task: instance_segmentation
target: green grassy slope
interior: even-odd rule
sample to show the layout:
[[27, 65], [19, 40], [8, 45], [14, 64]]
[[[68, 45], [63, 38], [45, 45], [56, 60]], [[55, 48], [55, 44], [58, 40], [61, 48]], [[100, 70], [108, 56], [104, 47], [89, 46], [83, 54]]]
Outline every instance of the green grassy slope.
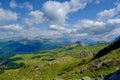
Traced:
[[10, 62], [14, 63], [13, 62], [17, 64], [24, 63], [24, 65], [23, 66], [19, 68], [11, 69], [4, 70], [4, 72], [0, 74], [0, 79], [3, 80], [53, 80], [51, 79], [59, 77], [68, 80], [72, 79], [70, 80], [78, 79], [83, 76], [87, 74], [91, 76], [89, 77], [92, 77], [91, 73], [80, 74], [80, 70], [81, 70], [88, 66], [88, 64], [87, 64], [90, 59], [94, 57], [92, 56], [95, 54], [101, 49], [108, 45], [109, 44], [99, 44], [91, 46], [87, 46], [79, 47], [81, 46], [71, 47], [64, 47], [52, 50], [47, 51], [43, 51], [39, 53], [31, 54], [17, 54], [9, 59], [13, 61]]
[[76, 63], [75, 66], [72, 67], [72, 66], [69, 67], [74, 69], [69, 71], [68, 71], [65, 73], [59, 76], [59, 77], [63, 78], [67, 80], [71, 79], [75, 79], [76, 77], [79, 78], [86, 76], [88, 76], [92, 78], [97, 77], [101, 75], [108, 75], [112, 73], [118, 69], [120, 68], [119, 62], [120, 64], [120, 57], [119, 59], [120, 53], [120, 49], [116, 49], [118, 50], [115, 50], [106, 55], [102, 57], [97, 59], [90, 62], [86, 60], [81, 61], [81, 63], [77, 65]]

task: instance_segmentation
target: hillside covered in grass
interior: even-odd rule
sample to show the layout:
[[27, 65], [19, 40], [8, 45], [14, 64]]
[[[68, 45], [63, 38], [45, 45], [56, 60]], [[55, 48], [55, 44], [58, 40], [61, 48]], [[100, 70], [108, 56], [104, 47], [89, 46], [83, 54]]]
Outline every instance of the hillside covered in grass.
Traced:
[[[22, 80], [20, 79], [27, 80], [51, 80], [61, 78], [59, 79], [72, 80], [79, 79], [84, 76], [87, 75], [91, 77], [94, 77], [99, 75], [101, 74], [97, 74], [96, 73], [96, 71], [93, 73], [87, 73], [85, 72], [81, 73], [84, 68], [90, 67], [88, 63], [93, 57], [95, 55], [99, 52], [98, 51], [102, 49], [108, 45], [108, 43], [103, 43], [99, 44], [86, 46], [78, 46], [80, 45], [74, 46], [70, 46], [70, 45], [59, 48], [53, 50], [43, 51], [37, 53], [25, 54], [16, 54], [16, 55], [11, 57], [5, 61], [1, 61], [0, 71], [1, 69], [0, 75], [0, 79], [5, 80]], [[93, 76], [92, 74], [96, 74]], [[91, 61], [90, 63], [92, 63]], [[86, 69], [85, 70], [86, 72]]]

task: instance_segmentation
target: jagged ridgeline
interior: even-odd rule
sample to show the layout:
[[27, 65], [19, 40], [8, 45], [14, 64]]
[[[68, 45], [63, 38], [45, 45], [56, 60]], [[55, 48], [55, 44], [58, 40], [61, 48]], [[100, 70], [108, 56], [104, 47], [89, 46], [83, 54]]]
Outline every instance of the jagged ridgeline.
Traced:
[[93, 60], [97, 58], [99, 58], [103, 56], [108, 54], [110, 52], [119, 48], [120, 48], [120, 38], [115, 41], [116, 42], [110, 43], [112, 44], [99, 51], [95, 57], [94, 56]]

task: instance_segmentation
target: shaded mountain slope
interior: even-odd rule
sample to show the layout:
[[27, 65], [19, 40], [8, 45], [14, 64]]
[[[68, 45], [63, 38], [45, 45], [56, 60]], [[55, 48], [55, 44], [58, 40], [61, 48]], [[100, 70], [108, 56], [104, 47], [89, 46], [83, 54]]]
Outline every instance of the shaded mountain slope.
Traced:
[[93, 60], [97, 58], [101, 57], [107, 54], [113, 50], [115, 50], [119, 48], [120, 48], [120, 39], [119, 39], [115, 42], [114, 42], [110, 45], [99, 51], [96, 56], [91, 60]]
[[120, 36], [119, 36], [115, 38], [114, 42], [119, 40], [120, 38]]
[[30, 39], [32, 40], [25, 38], [14, 38], [12, 39], [0, 40], [0, 56], [1, 56], [5, 55], [4, 56], [8, 55], [8, 56], [13, 54], [20, 53], [28, 53], [41, 51], [46, 50], [54, 49], [60, 47], [62, 44], [63, 43], [57, 40], [47, 39], [40, 39], [42, 38], [38, 39], [40, 38], [34, 39]]

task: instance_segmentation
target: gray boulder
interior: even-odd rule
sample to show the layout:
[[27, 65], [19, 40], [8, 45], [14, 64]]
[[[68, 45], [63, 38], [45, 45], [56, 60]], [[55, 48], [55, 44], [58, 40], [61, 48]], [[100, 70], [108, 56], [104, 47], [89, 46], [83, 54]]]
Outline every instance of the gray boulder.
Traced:
[[87, 76], [85, 76], [80, 79], [81, 80], [91, 80], [91, 78]]

